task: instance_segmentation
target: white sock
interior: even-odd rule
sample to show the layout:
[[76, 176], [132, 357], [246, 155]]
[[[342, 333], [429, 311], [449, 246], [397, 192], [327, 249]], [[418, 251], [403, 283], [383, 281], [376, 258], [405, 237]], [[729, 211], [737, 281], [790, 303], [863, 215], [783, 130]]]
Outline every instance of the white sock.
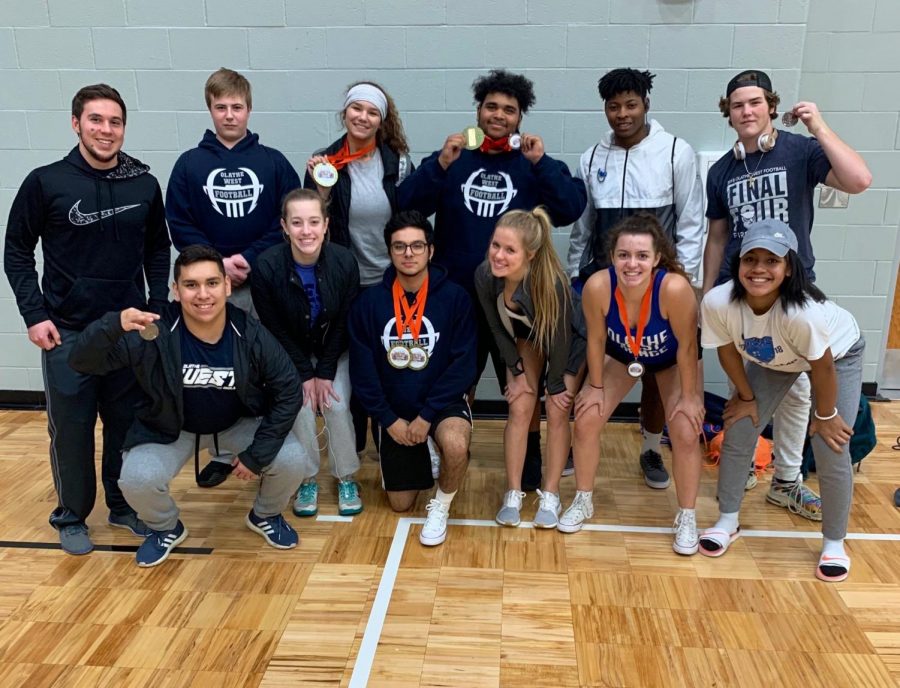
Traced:
[[643, 439], [641, 451], [642, 454], [648, 451], [653, 451], [660, 455], [660, 444], [662, 433], [650, 433], [645, 430], [643, 432]]
[[833, 540], [826, 538], [823, 539], [822, 555], [829, 556], [839, 556], [846, 557], [843, 540]]
[[719, 518], [714, 527], [723, 530], [727, 533], [732, 534], [736, 532], [739, 526], [739, 512], [732, 512], [730, 513], [720, 512]]
[[434, 498], [449, 509], [453, 499], [457, 491], [449, 493], [444, 492], [438, 485]]

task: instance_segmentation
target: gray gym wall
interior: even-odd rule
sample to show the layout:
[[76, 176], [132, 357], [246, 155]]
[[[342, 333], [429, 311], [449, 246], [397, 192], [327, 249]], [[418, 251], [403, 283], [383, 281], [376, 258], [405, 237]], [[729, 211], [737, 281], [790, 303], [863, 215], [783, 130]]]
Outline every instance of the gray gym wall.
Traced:
[[[783, 101], [815, 100], [836, 132], [864, 155], [874, 174], [873, 187], [842, 210], [817, 210], [814, 240], [820, 286], [858, 318], [868, 340], [864, 381], [879, 380], [897, 265], [897, 226], [900, 219], [900, 59], [900, 3], [891, 0], [727, 0], [323, 0], [0, 0], [0, 231], [4, 231], [9, 209], [18, 186], [31, 169], [62, 157], [76, 141], [69, 124], [70, 99], [79, 86], [104, 80], [120, 90], [130, 110], [124, 149], [150, 164], [163, 187], [178, 153], [196, 144], [209, 123], [202, 92], [206, 76], [221, 65], [240, 70], [251, 79], [255, 95], [251, 126], [263, 142], [281, 149], [299, 171], [312, 150], [333, 140], [340, 133], [335, 115], [345, 86], [358, 78], [378, 79], [396, 99], [417, 162], [474, 119], [470, 82], [489, 67], [503, 67], [525, 72], [536, 84], [537, 104], [522, 128], [542, 135], [548, 152], [574, 166], [581, 153], [607, 129], [595, 83], [603, 72], [618, 65], [650, 69], [658, 75], [651, 99], [652, 116], [700, 152], [728, 150], [733, 135], [716, 108], [726, 82], [740, 68], [768, 69]], [[28, 341], [6, 279], [0, 280], [0, 390], [41, 390], [39, 350]], [[712, 364], [707, 375], [710, 390], [723, 392], [721, 372]], [[564, 257], [569, 228], [560, 228], [555, 239]], [[496, 397], [495, 381], [486, 379], [482, 392]]]

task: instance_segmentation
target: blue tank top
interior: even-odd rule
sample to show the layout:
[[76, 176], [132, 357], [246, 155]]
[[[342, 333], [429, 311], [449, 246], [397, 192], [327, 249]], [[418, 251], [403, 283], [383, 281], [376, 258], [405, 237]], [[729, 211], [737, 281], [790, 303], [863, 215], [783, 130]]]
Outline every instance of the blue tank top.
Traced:
[[[652, 291], [650, 317], [643, 333], [638, 360], [651, 372], [661, 370], [675, 365], [678, 343], [668, 321], [662, 317], [659, 306], [660, 301], [659, 294], [661, 285], [667, 271], [661, 268], [655, 274], [652, 285]], [[633, 361], [634, 357], [626, 339], [625, 330], [620, 317], [618, 305], [614, 296], [617, 283], [615, 269], [611, 266], [607, 268], [610, 278], [610, 303], [606, 320], [607, 328], [606, 353], [616, 360], [627, 365]], [[632, 338], [636, 336], [636, 327], [629, 333]]]

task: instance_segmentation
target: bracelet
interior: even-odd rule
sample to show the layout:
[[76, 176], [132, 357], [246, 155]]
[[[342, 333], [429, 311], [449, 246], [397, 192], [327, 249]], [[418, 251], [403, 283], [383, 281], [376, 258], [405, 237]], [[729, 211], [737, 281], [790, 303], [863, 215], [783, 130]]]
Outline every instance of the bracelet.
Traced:
[[594, 385], [588, 381], [588, 385], [595, 389], [604, 389], [604, 386], [602, 385], [598, 386]]
[[751, 402], [756, 400], [756, 399], [755, 395], [752, 395], [750, 399], [746, 399], [742, 398], [739, 392], [737, 392], [737, 398], [741, 401], [747, 403]]
[[835, 406], [833, 413], [828, 416], [820, 416], [817, 411], [814, 411], [814, 416], [817, 420], [826, 421], [833, 419], [838, 416], [838, 411]]

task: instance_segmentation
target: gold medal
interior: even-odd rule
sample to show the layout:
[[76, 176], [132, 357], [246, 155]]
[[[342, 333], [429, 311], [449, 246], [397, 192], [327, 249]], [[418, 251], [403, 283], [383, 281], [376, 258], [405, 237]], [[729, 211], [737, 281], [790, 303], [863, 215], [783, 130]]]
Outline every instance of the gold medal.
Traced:
[[335, 166], [328, 162], [320, 162], [313, 167], [312, 176], [315, 182], [319, 185], [326, 188], [334, 186], [338, 179], [338, 171]]
[[148, 341], [153, 341], [158, 337], [159, 333], [159, 327], [154, 323], [152, 322], [144, 326], [144, 329], [139, 331], [139, 335], [143, 340]]
[[411, 348], [409, 351], [410, 357], [409, 364], [409, 368], [413, 370], [420, 370], [428, 365], [429, 358], [425, 349], [421, 347], [417, 346]]
[[387, 359], [391, 366], [397, 369], [406, 369], [410, 364], [411, 359], [410, 350], [401, 345], [395, 345], [388, 350]]
[[483, 130], [476, 126], [471, 126], [464, 129], [462, 134], [465, 140], [464, 147], [469, 150], [475, 150], [480, 148], [485, 138], [485, 134]]

